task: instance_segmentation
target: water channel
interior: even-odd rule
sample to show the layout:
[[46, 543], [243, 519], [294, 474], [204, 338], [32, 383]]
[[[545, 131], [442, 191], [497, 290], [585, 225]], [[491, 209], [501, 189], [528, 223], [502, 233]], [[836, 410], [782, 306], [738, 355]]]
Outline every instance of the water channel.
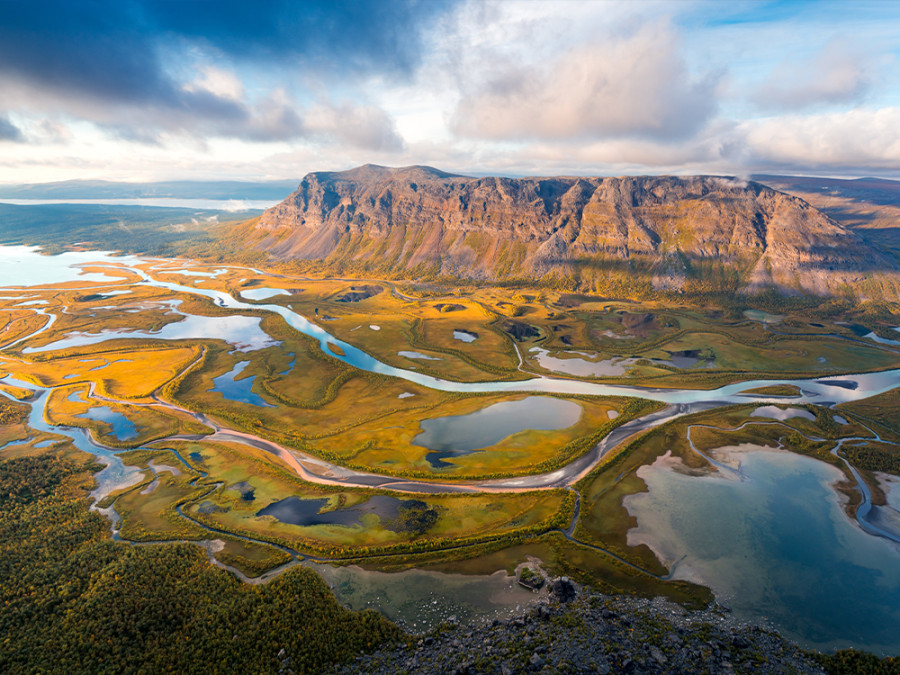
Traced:
[[[884, 606], [873, 614], [899, 636], [900, 617], [890, 608], [898, 605], [900, 580], [890, 569], [900, 569], [900, 553], [894, 544], [864, 532], [842, 512], [833, 488], [834, 468], [807, 458], [759, 449], [742, 457], [743, 469], [749, 480], [734, 482], [720, 476], [688, 476], [658, 463], [641, 470], [650, 492], [629, 498], [628, 506], [638, 517], [639, 526], [633, 536], [652, 545], [664, 560], [685, 559], [676, 568], [676, 575], [699, 579], [751, 618], [769, 617], [776, 626], [808, 644], [832, 648], [849, 644], [882, 651], [900, 651], [900, 640], [887, 637], [861, 615], [870, 606], [857, 581], [877, 591], [870, 601]], [[278, 314], [295, 329], [318, 340], [324, 350], [329, 342], [341, 348], [336, 357], [359, 369], [384, 374], [438, 390], [456, 392], [511, 392], [639, 396], [667, 404], [664, 409], [620, 426], [590, 451], [563, 468], [545, 474], [443, 486], [356, 472], [287, 450], [251, 436], [253, 444], [292, 455], [302, 477], [337, 484], [382, 487], [413, 492], [511, 490], [569, 486], [589, 471], [612, 448], [639, 431], [697, 411], [735, 403], [811, 403], [827, 405], [870, 397], [900, 387], [900, 370], [802, 379], [751, 380], [708, 390], [658, 389], [547, 377], [511, 382], [459, 383], [384, 364], [362, 350], [336, 338], [302, 316], [283, 306], [241, 302], [224, 292], [156, 280], [137, 265], [143, 261], [132, 257], [89, 252], [46, 257], [27, 247], [0, 247], [0, 289], [39, 292], [42, 285], [75, 282], [97, 290], [130, 284], [95, 271], [84, 272], [79, 265], [127, 270], [141, 279], [140, 284], [209, 297], [219, 306], [237, 311], [260, 309]], [[114, 452], [95, 443], [83, 429], [48, 426], [43, 417], [47, 391], [6, 377], [5, 382], [37, 390], [28, 424], [34, 429], [70, 437], [75, 445], [108, 465], [97, 474], [96, 499], [141, 479], [141, 471], [123, 465]], [[765, 575], [794, 561], [796, 575], [824, 560], [816, 589], [835, 588], [848, 620], [811, 624], [802, 609], [806, 584], [793, 587]], [[338, 588], [373, 580], [375, 573], [343, 570], [325, 573]], [[770, 397], [745, 393], [754, 388], [780, 384], [795, 385], [800, 392], [794, 397]], [[752, 567], [725, 564], [729, 558], [713, 544], [726, 542], [740, 559], [753, 561]], [[746, 537], [715, 537], [708, 531], [729, 530], [729, 523], [745, 523]], [[214, 331], [190, 336], [229, 340], [220, 323]], [[383, 611], [408, 603], [413, 596], [383, 600]], [[762, 592], [736, 582], [749, 574]], [[383, 591], [403, 578], [386, 574]], [[822, 512], [807, 521], [809, 503]], [[379, 595], [356, 589], [354, 595], [370, 599]], [[849, 621], [860, 622], [860, 632], [847, 631]], [[496, 589], [509, 584], [509, 578], [497, 579]], [[450, 595], [461, 598], [469, 592], [457, 589]], [[838, 615], [827, 602], [820, 609]], [[442, 612], [455, 601], [444, 599]], [[128, 338], [122, 333], [104, 338]], [[801, 543], [784, 546], [796, 538]]]

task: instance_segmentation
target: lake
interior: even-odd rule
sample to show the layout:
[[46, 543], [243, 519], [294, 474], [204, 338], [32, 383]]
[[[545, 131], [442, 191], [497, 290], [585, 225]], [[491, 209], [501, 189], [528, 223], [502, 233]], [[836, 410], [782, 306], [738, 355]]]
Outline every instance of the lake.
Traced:
[[425, 419], [420, 423], [423, 431], [414, 438], [413, 443], [433, 451], [426, 455], [426, 459], [435, 469], [452, 465], [442, 460], [451, 457], [459, 457], [496, 444], [514, 434], [527, 430], [552, 430], [566, 428], [576, 423], [580, 417], [582, 410], [580, 405], [571, 401], [550, 397], [530, 396], [520, 400], [499, 402], [468, 414]]
[[674, 578], [698, 581], [713, 589], [718, 600], [742, 617], [756, 621], [763, 617], [787, 635], [808, 647], [827, 649], [851, 646], [884, 653], [900, 653], [900, 549], [890, 541], [864, 533], [844, 512], [832, 484], [843, 476], [832, 466], [805, 456], [753, 446], [713, 450], [716, 459], [740, 463], [741, 478], [717, 473], [697, 477], [678, 471], [680, 461], [665, 457], [637, 471], [650, 491], [627, 497], [624, 503], [639, 525], [629, 532], [629, 544], [648, 543], [667, 565], [676, 564]]

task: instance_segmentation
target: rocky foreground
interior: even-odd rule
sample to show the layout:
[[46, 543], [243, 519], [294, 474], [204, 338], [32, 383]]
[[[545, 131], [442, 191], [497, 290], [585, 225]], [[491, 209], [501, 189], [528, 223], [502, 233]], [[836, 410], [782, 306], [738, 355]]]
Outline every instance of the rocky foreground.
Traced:
[[691, 612], [666, 601], [607, 596], [587, 591], [579, 591], [566, 579], [555, 580], [551, 585], [550, 599], [518, 617], [503, 621], [496, 620], [479, 628], [444, 626], [413, 643], [362, 656], [339, 671], [343, 673], [412, 673], [503, 674], [536, 672], [563, 673], [826, 673], [814, 656], [775, 633], [740, 622], [720, 607]]

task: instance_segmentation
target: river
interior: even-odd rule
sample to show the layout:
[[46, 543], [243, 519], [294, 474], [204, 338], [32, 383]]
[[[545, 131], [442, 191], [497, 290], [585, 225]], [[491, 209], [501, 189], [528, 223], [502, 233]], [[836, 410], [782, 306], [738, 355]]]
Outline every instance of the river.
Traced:
[[[47, 285], [78, 282], [80, 287], [144, 285], [208, 297], [218, 305], [238, 312], [245, 310], [276, 312], [292, 327], [317, 340], [324, 350], [329, 342], [341, 348], [335, 357], [358, 369], [383, 374], [446, 392], [521, 392], [644, 397], [667, 405], [661, 410], [623, 424], [584, 455], [556, 471], [530, 476], [490, 480], [446, 483], [405, 480], [350, 470], [233, 430], [219, 429], [216, 435], [251, 443], [284, 457], [305, 479], [338, 485], [388, 488], [416, 492], [469, 491], [510, 491], [570, 486], [589, 471], [613, 448], [640, 431], [693, 412], [736, 403], [760, 402], [832, 404], [866, 398], [900, 386], [900, 369], [883, 372], [796, 379], [750, 380], [707, 390], [649, 388], [546, 377], [510, 382], [459, 383], [384, 364], [360, 349], [330, 335], [327, 331], [283, 305], [246, 303], [220, 291], [161, 281], [152, 277], [152, 267], [139, 258], [100, 252], [67, 253], [57, 256], [44, 256], [31, 247], [0, 247], [0, 286], [5, 294], [38, 290]], [[28, 384], [40, 393], [33, 402], [31, 424], [34, 428], [71, 437], [76, 446], [97, 456], [108, 467], [99, 473], [96, 498], [139, 480], [139, 473], [124, 466], [114, 452], [97, 444], [81, 429], [50, 427], [42, 417], [47, 392]], [[775, 384], [796, 385], [801, 393], [790, 399], [747, 394], [747, 390]], [[130, 283], [110, 278], [96, 269], [105, 266], [130, 272], [141, 280]], [[667, 545], [675, 551], [691, 538], [670, 524], [665, 531], [682, 540]], [[653, 540], [651, 518], [645, 515], [639, 518], [643, 539]], [[716, 573], [699, 574], [698, 580], [716, 587]], [[653, 494], [675, 494], [653, 485], [653, 474], [646, 474]], [[698, 517], [717, 518], [716, 513], [699, 510]], [[657, 534], [657, 547], [665, 549], [663, 534]], [[871, 646], [883, 650], [884, 642], [875, 642]], [[209, 339], [224, 338], [223, 334], [210, 334]], [[829, 637], [823, 644], [839, 644]], [[81, 269], [85, 264], [92, 268], [89, 273]], [[34, 310], [54, 316], [44, 308]], [[900, 555], [892, 548], [898, 564]]]

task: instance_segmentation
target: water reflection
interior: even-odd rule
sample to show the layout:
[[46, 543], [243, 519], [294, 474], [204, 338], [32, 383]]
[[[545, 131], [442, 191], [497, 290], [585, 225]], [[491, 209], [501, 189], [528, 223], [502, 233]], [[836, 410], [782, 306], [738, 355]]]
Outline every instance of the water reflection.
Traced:
[[832, 484], [844, 476], [834, 467], [808, 457], [751, 446], [718, 450], [716, 454], [741, 463], [743, 479], [738, 481], [716, 474], [698, 477], [679, 470], [679, 462], [666, 457], [637, 471], [650, 491], [626, 497], [625, 505], [639, 525], [629, 532], [629, 544], [648, 543], [668, 565], [678, 561], [674, 578], [696, 580], [714, 589], [717, 598], [739, 615], [755, 620], [767, 616], [780, 630], [807, 646], [828, 649], [851, 646], [883, 652], [900, 652], [900, 567], [896, 545], [865, 533], [844, 513]]
[[530, 396], [520, 400], [499, 402], [466, 415], [450, 416], [427, 419], [421, 422], [422, 432], [414, 438], [413, 443], [433, 451], [426, 455], [426, 459], [435, 469], [453, 465], [442, 460], [462, 456], [477, 450], [495, 445], [509, 436], [525, 430], [550, 430], [566, 428], [576, 423], [582, 412], [581, 406], [571, 401], [550, 397]]
[[221, 393], [225, 399], [246, 403], [260, 407], [276, 407], [252, 391], [252, 386], [257, 376], [245, 377], [241, 379], [236, 379], [250, 363], [249, 361], [241, 361], [234, 366], [232, 370], [213, 379], [214, 387], [208, 391], [215, 391]]

